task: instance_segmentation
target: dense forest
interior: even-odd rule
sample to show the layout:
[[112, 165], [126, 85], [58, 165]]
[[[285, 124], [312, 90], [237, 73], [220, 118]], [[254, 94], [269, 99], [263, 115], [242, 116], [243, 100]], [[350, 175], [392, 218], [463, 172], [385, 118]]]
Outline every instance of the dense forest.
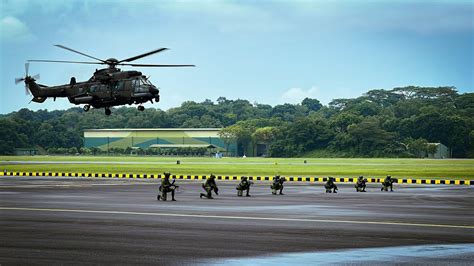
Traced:
[[142, 113], [131, 107], [116, 108], [111, 116], [105, 116], [102, 110], [92, 110], [86, 113], [80, 107], [51, 111], [44, 110], [34, 111], [24, 109], [0, 116], [0, 153], [5, 154], [13, 154], [15, 148], [28, 147], [40, 147], [45, 150], [58, 151], [83, 152], [82, 139], [83, 129], [94, 128], [207, 128], [222, 127], [221, 137], [225, 142], [237, 141], [244, 149], [255, 145], [250, 144], [262, 143], [268, 147], [268, 156], [277, 157], [296, 157], [300, 156], [315, 157], [421, 157], [432, 148], [427, 143], [440, 142], [447, 146], [453, 157], [474, 157], [474, 93], [459, 94], [454, 87], [442, 87], [432, 88], [411, 86], [389, 90], [372, 90], [357, 98], [351, 99], [335, 99], [325, 107], [316, 99], [305, 98], [300, 104], [285, 104], [273, 106], [255, 103], [239, 99], [233, 101], [220, 96], [216, 102], [209, 100], [199, 103], [191, 101], [184, 102], [181, 106], [164, 111], [157, 109], [146, 109]]

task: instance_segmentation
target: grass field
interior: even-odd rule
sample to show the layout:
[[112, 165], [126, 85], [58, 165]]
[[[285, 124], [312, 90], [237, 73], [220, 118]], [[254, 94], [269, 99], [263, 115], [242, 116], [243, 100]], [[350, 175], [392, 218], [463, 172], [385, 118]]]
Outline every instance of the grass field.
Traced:
[[[312, 158], [226, 158], [221, 159], [197, 157], [135, 157], [123, 156], [111, 157], [59, 156], [0, 156], [0, 162], [1, 170], [31, 172], [79, 172], [102, 173], [144, 173], [155, 174], [169, 171], [175, 174], [207, 175], [211, 173], [219, 175], [237, 175], [270, 176], [278, 174], [286, 176], [317, 176], [354, 177], [361, 175], [368, 177], [382, 177], [389, 175], [399, 178], [438, 178], [461, 179], [474, 179], [474, 159], [450, 159], [442, 160], [420, 159], [390, 159], [368, 158], [344, 159], [330, 158], [326, 159]], [[35, 164], [17, 164], [17, 162], [35, 162]], [[176, 164], [177, 160], [181, 160], [181, 164]], [[306, 165], [302, 162], [306, 160]]]

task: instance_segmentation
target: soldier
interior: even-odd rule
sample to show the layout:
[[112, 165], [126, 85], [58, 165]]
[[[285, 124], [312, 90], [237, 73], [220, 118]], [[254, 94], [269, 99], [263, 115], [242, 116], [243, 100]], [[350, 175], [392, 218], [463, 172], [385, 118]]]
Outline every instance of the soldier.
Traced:
[[248, 181], [248, 178], [245, 176], [244, 175], [241, 179], [241, 182], [237, 185], [236, 190], [237, 188], [237, 196], [241, 196], [243, 195], [243, 191], [246, 190], [246, 196], [249, 197], [249, 191], [250, 187], [253, 183], [252, 181]]
[[338, 188], [337, 187], [335, 183], [333, 182], [335, 182], [335, 178], [334, 178], [330, 176], [329, 178], [328, 176], [328, 180], [326, 184], [325, 185], [326, 193], [337, 193]]
[[203, 189], [205, 190], [207, 194], [202, 193], [200, 194], [200, 198], [205, 197], [208, 199], [213, 199], [212, 195], [212, 191], [214, 191], [217, 196], [218, 194], [218, 188], [215, 181], [215, 177], [212, 173], [209, 178], [207, 178], [205, 183], [203, 184], [202, 185]]
[[393, 178], [392, 179], [390, 175], [388, 175], [384, 180], [382, 183], [382, 186], [381, 191], [388, 191], [389, 186], [390, 187], [390, 191], [393, 192], [393, 183], [397, 182], [397, 179]]
[[276, 195], [278, 190], [280, 195], [285, 195], [282, 192], [283, 188], [284, 188], [283, 184], [286, 180], [285, 177], [281, 177], [278, 175], [274, 177], [273, 183], [271, 187], [273, 196], [274, 195]]
[[174, 186], [175, 180], [174, 178], [172, 182], [170, 182], [169, 178], [171, 174], [168, 172], [169, 173], [164, 173], [164, 178], [162, 178], [161, 186], [159, 188], [159, 193], [157, 197], [157, 200], [163, 199], [161, 200], [166, 201], [167, 199], [167, 193], [171, 192], [172, 197], [172, 201], [176, 201], [175, 198], [175, 189], [177, 189], [179, 187], [175, 185]]
[[359, 177], [355, 186], [356, 190], [356, 192], [366, 192], [366, 186], [367, 178], [366, 180], [363, 176], [359, 176]]

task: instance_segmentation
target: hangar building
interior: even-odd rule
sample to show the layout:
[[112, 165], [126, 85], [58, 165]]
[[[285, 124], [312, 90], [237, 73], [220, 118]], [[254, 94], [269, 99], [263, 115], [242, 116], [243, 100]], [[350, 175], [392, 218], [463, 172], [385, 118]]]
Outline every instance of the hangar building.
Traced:
[[[144, 149], [153, 148], [159, 148], [163, 149], [170, 148], [192, 148], [205, 147], [214, 149], [214, 151], [225, 152], [227, 147], [223, 140], [219, 137], [218, 132], [222, 129], [216, 128], [148, 128], [144, 129], [86, 129], [84, 132], [84, 147], [89, 148], [95, 147], [107, 152], [110, 148], [140, 148]], [[228, 156], [232, 156], [236, 154], [237, 148], [237, 143], [230, 143], [228, 149]]]

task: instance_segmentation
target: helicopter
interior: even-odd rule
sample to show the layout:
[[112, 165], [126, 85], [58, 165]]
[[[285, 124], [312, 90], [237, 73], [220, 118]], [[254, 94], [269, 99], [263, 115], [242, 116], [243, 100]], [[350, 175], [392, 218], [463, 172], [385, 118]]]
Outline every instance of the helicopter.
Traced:
[[[92, 107], [97, 109], [104, 108], [107, 116], [111, 114], [110, 107], [128, 104], [140, 104], [137, 108], [140, 112], [145, 109], [142, 104], [149, 101], [152, 103], [160, 101], [159, 88], [152, 84], [149, 79], [139, 71], [121, 71], [117, 66], [148, 67], [193, 67], [196, 65], [190, 65], [136, 64], [130, 62], [150, 55], [168, 50], [168, 48], [160, 48], [135, 56], [121, 60], [113, 58], [103, 60], [75, 50], [62, 45], [56, 44], [55, 46], [81, 55], [96, 60], [95, 62], [66, 61], [58, 60], [28, 60], [25, 64], [25, 77], [15, 79], [15, 85], [21, 82], [25, 82], [25, 93], [33, 95], [32, 102], [43, 103], [48, 98], [67, 97], [70, 103], [78, 105], [84, 104], [83, 109], [86, 113]], [[28, 74], [30, 62], [72, 63], [83, 64], [99, 64], [108, 66], [107, 68], [97, 69], [89, 80], [82, 82], [77, 82], [75, 77], [71, 77], [69, 84], [54, 86], [46, 86], [35, 82], [40, 78], [39, 74], [32, 76]]]

